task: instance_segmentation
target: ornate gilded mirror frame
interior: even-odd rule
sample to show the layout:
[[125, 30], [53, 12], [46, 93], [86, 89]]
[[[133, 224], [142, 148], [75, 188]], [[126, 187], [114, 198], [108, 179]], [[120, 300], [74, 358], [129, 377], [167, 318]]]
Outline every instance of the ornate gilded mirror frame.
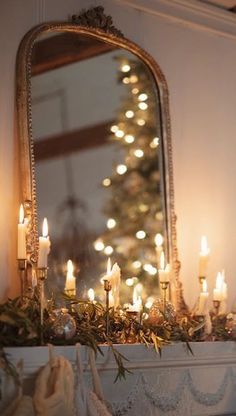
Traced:
[[163, 145], [163, 161], [165, 196], [165, 206], [169, 261], [172, 265], [174, 278], [173, 283], [177, 310], [183, 311], [185, 307], [182, 290], [182, 285], [179, 279], [180, 262], [178, 260], [178, 256], [176, 236], [176, 216], [174, 210], [174, 191], [172, 157], [171, 130], [169, 107], [169, 94], [166, 80], [160, 68], [153, 58], [144, 50], [134, 43], [124, 37], [121, 32], [114, 27], [110, 16], [104, 15], [102, 7], [97, 7], [72, 17], [72, 23], [62, 23], [54, 22], [42, 24], [35, 27], [26, 34], [21, 43], [18, 52], [16, 70], [16, 98], [18, 131], [20, 146], [21, 197], [24, 202], [25, 208], [29, 221], [28, 253], [32, 262], [36, 262], [37, 256], [38, 241], [37, 234], [37, 214], [36, 191], [32, 126], [31, 91], [31, 62], [33, 46], [40, 34], [53, 31], [58, 32], [62, 30], [66, 32], [82, 34], [124, 49], [134, 54], [142, 60], [150, 70], [157, 85], [160, 97], [161, 111], [161, 122]]

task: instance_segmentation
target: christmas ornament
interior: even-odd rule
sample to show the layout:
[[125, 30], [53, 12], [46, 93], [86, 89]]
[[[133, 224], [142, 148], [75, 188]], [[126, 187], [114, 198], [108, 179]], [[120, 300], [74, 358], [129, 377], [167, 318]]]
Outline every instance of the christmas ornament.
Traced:
[[76, 323], [74, 318], [68, 313], [67, 309], [58, 309], [53, 311], [51, 318], [52, 324], [52, 331], [55, 338], [59, 339], [63, 339], [67, 340], [72, 339], [76, 332]]
[[[151, 325], [159, 325], [163, 323], [166, 320], [170, 322], [174, 322], [176, 317], [176, 313], [173, 305], [168, 301], [167, 300], [164, 307], [164, 300], [162, 299], [156, 299], [158, 300], [154, 301], [150, 309], [148, 321]], [[165, 315], [164, 312], [164, 308], [165, 310]]]
[[236, 336], [236, 314], [234, 313], [229, 313], [227, 316], [226, 321], [225, 328], [228, 333], [229, 334], [233, 334], [231, 335]]

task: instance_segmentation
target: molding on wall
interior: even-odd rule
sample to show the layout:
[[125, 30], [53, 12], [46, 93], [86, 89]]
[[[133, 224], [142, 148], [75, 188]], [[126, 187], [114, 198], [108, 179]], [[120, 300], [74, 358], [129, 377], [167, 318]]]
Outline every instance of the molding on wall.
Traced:
[[173, 22], [177, 22], [190, 27], [196, 30], [206, 31], [212, 34], [229, 38], [236, 40], [236, 15], [227, 11], [193, 0], [114, 0], [119, 4], [127, 5], [139, 11], [146, 12], [146, 13], [161, 17]]

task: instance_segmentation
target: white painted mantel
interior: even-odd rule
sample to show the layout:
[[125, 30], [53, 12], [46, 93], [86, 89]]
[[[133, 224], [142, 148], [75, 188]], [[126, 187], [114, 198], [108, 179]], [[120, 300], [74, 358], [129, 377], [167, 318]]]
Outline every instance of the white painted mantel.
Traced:
[[[117, 345], [116, 347], [129, 361], [124, 364], [133, 374], [128, 374], [126, 380], [114, 383], [117, 368], [111, 352], [107, 346], [101, 346], [104, 356], [97, 354], [97, 365], [102, 382], [106, 399], [112, 404], [113, 414], [119, 416], [168, 415], [166, 416], [236, 415], [236, 342], [204, 342], [204, 343], [190, 343], [194, 355], [191, 355], [183, 343], [177, 343], [163, 348], [161, 357], [153, 351], [140, 344], [130, 345]], [[23, 358], [24, 393], [32, 394], [34, 387], [34, 381], [39, 369], [49, 361], [49, 347], [19, 347], [5, 349], [14, 365]], [[53, 354], [65, 356], [71, 363], [76, 373], [76, 347], [72, 346], [53, 347]], [[14, 391], [11, 381], [3, 377], [2, 388], [2, 398], [0, 412], [12, 398]], [[82, 347], [82, 357], [86, 378], [89, 384], [91, 383], [88, 365], [88, 352], [86, 347]]]

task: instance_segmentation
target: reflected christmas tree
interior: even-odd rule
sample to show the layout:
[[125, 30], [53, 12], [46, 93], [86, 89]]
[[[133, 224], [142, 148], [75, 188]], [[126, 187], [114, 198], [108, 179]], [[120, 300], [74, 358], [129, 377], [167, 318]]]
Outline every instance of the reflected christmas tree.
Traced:
[[121, 291], [123, 302], [132, 292], [129, 287], [139, 283], [143, 284], [143, 297], [158, 294], [157, 261], [157, 254], [155, 241], [160, 240], [160, 236], [156, 238], [157, 234], [163, 234], [164, 223], [163, 214], [163, 190], [160, 166], [162, 162], [161, 157], [161, 134], [159, 100], [158, 93], [153, 77], [144, 63], [139, 60], [129, 60], [120, 56], [117, 60], [119, 66], [118, 77], [118, 82], [124, 84], [125, 90], [117, 116], [115, 124], [111, 126], [111, 140], [116, 143], [118, 158], [123, 162], [113, 166], [113, 171], [111, 175], [103, 180], [103, 185], [109, 194], [108, 199], [104, 207], [104, 212], [107, 217], [107, 230], [94, 244], [95, 249], [101, 253], [101, 260], [104, 260], [104, 255], [111, 256], [113, 262], [117, 261], [121, 268], [123, 281]]

